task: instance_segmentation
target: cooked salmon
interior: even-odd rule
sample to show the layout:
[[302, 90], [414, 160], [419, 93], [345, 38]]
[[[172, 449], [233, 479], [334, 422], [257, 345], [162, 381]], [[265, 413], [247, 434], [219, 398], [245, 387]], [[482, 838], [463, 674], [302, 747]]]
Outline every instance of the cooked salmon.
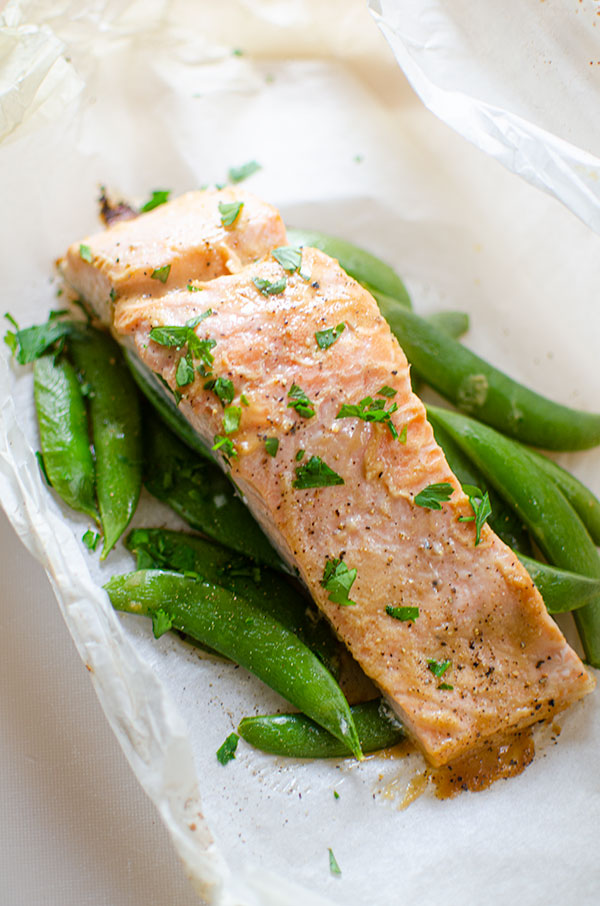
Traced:
[[[118, 222], [108, 229], [85, 238], [71, 246], [61, 264], [62, 272], [67, 282], [78, 291], [105, 324], [110, 325], [112, 305], [116, 299], [138, 294], [156, 294], [178, 287], [185, 287], [190, 279], [205, 280], [236, 271], [274, 247], [285, 244], [286, 236], [283, 221], [275, 208], [242, 189], [226, 189], [190, 192], [133, 219]], [[240, 205], [239, 214], [231, 225], [223, 225], [224, 216], [218, 205]]]
[[[555, 713], [592, 690], [594, 682], [545, 609], [541, 596], [513, 553], [486, 524], [476, 547], [474, 523], [459, 520], [472, 515], [471, 506], [435, 441], [421, 401], [411, 391], [408, 362], [371, 296], [323, 252], [304, 248], [300, 266], [283, 267], [271, 254], [201, 284], [199, 293], [144, 283], [146, 295], [120, 294], [113, 309], [112, 332], [181, 397], [180, 409], [244, 494], [252, 512], [287, 562], [294, 567], [341, 639], [390, 703], [430, 762], [438, 766]], [[421, 492], [433, 485], [446, 485], [437, 509], [422, 505]], [[155, 329], [187, 326], [194, 342], [168, 346], [170, 332]], [[191, 268], [178, 281], [203, 278], [206, 268]], [[157, 235], [155, 242], [166, 250], [170, 239]], [[69, 278], [83, 294], [85, 290], [72, 270]], [[136, 222], [125, 224], [133, 243]], [[94, 239], [95, 253], [103, 243]]]

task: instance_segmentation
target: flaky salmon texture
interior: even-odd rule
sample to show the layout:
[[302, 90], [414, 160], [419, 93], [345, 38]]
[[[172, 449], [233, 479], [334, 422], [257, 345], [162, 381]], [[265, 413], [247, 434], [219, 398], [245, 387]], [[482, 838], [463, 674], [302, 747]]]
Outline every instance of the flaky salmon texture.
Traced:
[[[374, 681], [432, 765], [442, 765], [558, 712], [591, 691], [595, 683], [546, 610], [540, 594], [518, 559], [486, 524], [476, 547], [474, 523], [459, 520], [472, 515], [472, 507], [435, 441], [423, 404], [411, 389], [407, 359], [369, 292], [348, 276], [334, 259], [313, 248], [302, 249], [300, 269], [286, 270], [270, 252], [286, 243], [284, 224], [275, 208], [237, 189], [191, 193], [138, 218], [82, 240], [92, 254], [82, 259], [79, 242], [70, 248], [63, 264], [64, 276], [91, 304], [119, 341], [181, 396], [180, 409], [210, 449], [220, 437], [224, 442], [216, 455], [246, 498], [251, 511], [286, 561], [295, 568], [316, 602], [367, 675]], [[206, 377], [196, 372], [191, 383], [181, 386], [175, 374], [187, 348], [167, 347], [150, 339], [150, 329], [191, 324], [210, 310], [192, 329], [212, 358], [203, 370], [233, 383], [233, 431], [225, 433], [222, 404]], [[379, 423], [339, 414], [344, 406], [356, 406], [368, 396], [396, 410]], [[429, 485], [448, 482], [453, 496], [437, 510], [415, 504], [415, 496]], [[224, 227], [219, 202], [243, 204], [233, 224]], [[385, 610], [387, 606], [419, 608], [412, 620], [397, 620]], [[339, 576], [348, 595], [331, 592]], [[267, 450], [265, 440], [277, 439], [276, 456]], [[334, 328], [320, 346], [314, 334]], [[325, 486], [304, 487], [317, 479]]]

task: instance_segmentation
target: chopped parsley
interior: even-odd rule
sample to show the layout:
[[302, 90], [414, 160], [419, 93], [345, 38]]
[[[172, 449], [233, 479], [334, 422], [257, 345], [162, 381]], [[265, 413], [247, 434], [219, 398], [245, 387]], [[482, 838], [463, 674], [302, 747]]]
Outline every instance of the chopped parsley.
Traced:
[[295, 409], [298, 414], [305, 418], [312, 418], [315, 414], [313, 404], [301, 388], [297, 384], [293, 383], [288, 395], [288, 403], [287, 407]]
[[316, 342], [320, 349], [326, 349], [333, 345], [341, 335], [345, 328], [345, 323], [341, 321], [336, 327], [322, 330], [315, 333]]
[[89, 263], [92, 263], [93, 258], [91, 250], [89, 246], [85, 244], [80, 244], [79, 249], [79, 254], [81, 259]]
[[382, 395], [388, 398], [392, 398], [396, 396], [397, 391], [385, 384], [381, 389], [377, 391], [377, 395]]
[[265, 447], [266, 451], [271, 457], [275, 457], [277, 455], [279, 444], [279, 438], [270, 437], [265, 439]]
[[231, 458], [237, 458], [237, 453], [230, 438], [217, 434], [214, 438], [214, 443], [211, 449], [214, 451], [221, 450], [227, 461]]
[[158, 639], [172, 628], [173, 622], [172, 617], [165, 611], [161, 608], [152, 613], [152, 628], [155, 639]]
[[216, 341], [212, 339], [199, 339], [196, 334], [194, 328], [213, 312], [210, 308], [206, 312], [189, 320], [182, 326], [175, 326], [155, 327], [150, 330], [150, 338], [160, 345], [180, 349], [187, 343], [189, 352], [193, 357], [201, 359], [206, 365], [212, 365], [213, 357], [210, 351], [216, 345]]
[[305, 450], [303, 449], [299, 449], [296, 454], [295, 456], [295, 460], [298, 461], [302, 460], [305, 454]]
[[475, 521], [476, 535], [475, 546], [479, 545], [481, 538], [481, 531], [484, 524], [492, 513], [492, 509], [489, 498], [489, 492], [482, 493], [479, 488], [466, 484], [463, 487], [464, 492], [468, 495], [470, 504], [475, 515], [466, 517], [462, 516], [458, 517], [458, 521], [463, 522], [470, 522]]
[[168, 201], [170, 194], [170, 190], [152, 190], [150, 199], [144, 203], [140, 209], [140, 213], [144, 213], [152, 210], [155, 208], [164, 204]]
[[217, 751], [216, 756], [221, 765], [225, 765], [235, 758], [235, 752], [237, 748], [239, 737], [236, 733], [231, 733]]
[[99, 540], [101, 535], [90, 530], [87, 530], [82, 537], [82, 541], [88, 550], [95, 551]]
[[387, 426], [394, 439], [398, 439], [399, 436], [396, 428], [391, 420], [391, 416], [398, 408], [397, 404], [392, 403], [389, 409], [385, 411], [385, 399], [375, 400], [369, 396], [362, 399], [357, 405], [353, 404], [343, 404], [335, 419], [351, 418], [350, 417], [358, 418], [366, 422], [374, 422], [384, 424]]
[[[231, 167], [228, 171], [228, 178], [230, 182], [236, 184], [246, 179], [262, 168], [260, 164], [255, 160], [252, 160], [238, 167]], [[241, 54], [241, 50], [237, 53]]]
[[295, 467], [296, 478], [292, 483], [292, 487], [296, 489], [306, 489], [339, 485], [345, 485], [344, 479], [332, 469], [319, 457], [313, 455], [305, 464]]
[[329, 600], [343, 606], [354, 605], [357, 603], [349, 599], [349, 592], [356, 578], [357, 572], [355, 568], [351, 569], [340, 559], [334, 558], [326, 561], [323, 577], [320, 584], [324, 588], [329, 592]]
[[219, 377], [218, 378], [209, 380], [204, 384], [204, 389], [212, 390], [220, 400], [223, 406], [233, 401], [235, 395], [235, 391], [233, 383], [230, 379]]
[[300, 247], [288, 246], [284, 246], [272, 250], [271, 253], [277, 262], [290, 274], [296, 273], [300, 270], [302, 262], [302, 250]]
[[241, 394], [240, 399], [240, 401], [244, 407], [248, 407], [251, 405], [250, 404], [245, 394]]
[[451, 660], [438, 661], [434, 659], [428, 659], [427, 662], [428, 668], [436, 677], [441, 678], [444, 674], [451, 666]]
[[417, 494], [414, 499], [415, 504], [422, 507], [437, 510], [441, 509], [441, 503], [449, 500], [454, 491], [453, 486], [447, 482], [430, 484]]
[[386, 614], [400, 621], [415, 621], [419, 616], [419, 608], [414, 606], [398, 606], [386, 605], [385, 610]]
[[281, 294], [286, 289], [287, 283], [285, 276], [280, 279], [280, 280], [272, 282], [264, 278], [258, 278], [260, 277], [253, 278], [253, 283], [259, 292], [266, 296]]
[[242, 411], [240, 407], [228, 407], [224, 409], [223, 420], [223, 430], [227, 435], [234, 433], [239, 429]]
[[334, 789], [333, 794], [335, 800], [339, 800], [340, 796], [338, 792], [335, 790]]
[[165, 284], [168, 278], [171, 269], [171, 265], [167, 264], [153, 270], [151, 275], [151, 279], [155, 279]]
[[454, 689], [454, 685], [450, 684], [444, 682], [440, 684], [437, 686], [438, 690], [451, 691]]
[[188, 282], [187, 287], [186, 287], [189, 292], [198, 292], [203, 290], [203, 287], [194, 285], [192, 282]]
[[337, 876], [341, 876], [342, 872], [336, 859], [332, 849], [330, 848], [328, 849], [329, 857], [329, 865], [331, 874]]
[[407, 432], [408, 426], [405, 424], [402, 429], [398, 437], [398, 441], [402, 444], [406, 444], [407, 440]]
[[[73, 332], [73, 326], [67, 322], [62, 322], [55, 319], [51, 319], [44, 324], [31, 326], [23, 329], [17, 329], [16, 333], [8, 331], [4, 338], [19, 364], [29, 364], [45, 353], [47, 349]], [[14, 326], [16, 322], [8, 315], [8, 319]]]
[[187, 386], [193, 382], [195, 377], [195, 371], [191, 354], [188, 351], [188, 354], [180, 358], [177, 366], [175, 378], [176, 378], [176, 385], [179, 387]]
[[221, 216], [221, 222], [223, 226], [228, 227], [233, 225], [239, 216], [244, 204], [243, 202], [219, 202], [218, 208]]

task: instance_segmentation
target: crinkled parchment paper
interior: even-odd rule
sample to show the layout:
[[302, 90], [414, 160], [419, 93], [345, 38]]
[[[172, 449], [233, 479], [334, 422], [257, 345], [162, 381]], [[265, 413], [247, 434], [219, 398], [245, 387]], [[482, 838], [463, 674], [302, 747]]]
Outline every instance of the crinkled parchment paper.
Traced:
[[[255, 158], [264, 166], [247, 187], [280, 207], [288, 224], [320, 228], [363, 244], [394, 264], [405, 277], [418, 311], [460, 307], [473, 317], [468, 343], [520, 379], [566, 404], [598, 409], [600, 240], [564, 207], [512, 175], [433, 117], [412, 93], [363, 4], [222, 0], [218, 3], [102, 2], [9, 3], [0, 35], [0, 209], [3, 305], [24, 325], [38, 321], [56, 304], [52, 264], [70, 242], [95, 228], [98, 184], [137, 201], [159, 186], [179, 192], [224, 178], [228, 167]], [[282, 701], [241, 669], [201, 655], [168, 635], [154, 642], [147, 621], [115, 616], [99, 586], [109, 575], [133, 566], [126, 551], [116, 550], [103, 567], [79, 542], [88, 522], [66, 510], [43, 485], [33, 453], [37, 446], [30, 370], [13, 366], [4, 347], [0, 357], [0, 496], [17, 532], [49, 572], [59, 603], [112, 727], [140, 781], [158, 807], [197, 890], [211, 903], [251, 906], [462, 903], [474, 895], [490, 904], [597, 903], [600, 880], [597, 840], [600, 794], [596, 765], [600, 734], [597, 694], [559, 719], [563, 733], [519, 778], [443, 803], [426, 794], [404, 811], [398, 809], [416, 763], [372, 757], [360, 766], [349, 762], [297, 763], [267, 757], [240, 743], [236, 760], [222, 768], [214, 752], [243, 715], [280, 709]], [[594, 452], [563, 457], [562, 461], [600, 492], [600, 457]], [[179, 524], [166, 509], [144, 496], [135, 524]], [[439, 69], [447, 76], [469, 73], [458, 47]], [[327, 849], [332, 846], [343, 873], [339, 879], [329, 874]]]

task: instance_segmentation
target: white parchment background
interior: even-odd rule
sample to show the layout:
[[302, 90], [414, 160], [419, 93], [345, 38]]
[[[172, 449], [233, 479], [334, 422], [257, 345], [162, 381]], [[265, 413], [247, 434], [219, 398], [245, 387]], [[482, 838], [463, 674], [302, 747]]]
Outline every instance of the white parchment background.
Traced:
[[[512, 176], [429, 114], [411, 91], [364, 6], [357, 2], [312, 3], [301, 0], [98, 3], [8, 3], [0, 38], [0, 215], [3, 303], [24, 325], [41, 319], [55, 303], [51, 264], [70, 242], [94, 228], [98, 183], [140, 201], [154, 187], [178, 192], [224, 178], [228, 167], [255, 157], [264, 167], [247, 186], [280, 207], [289, 224], [318, 227], [361, 243], [391, 262], [405, 278], [419, 311], [460, 307], [473, 317], [468, 343], [526, 383], [564, 403], [598, 409], [600, 383], [597, 367], [600, 240], [559, 203]], [[12, 367], [4, 349], [0, 363], [0, 496], [14, 527], [49, 571], [63, 613], [115, 733], [146, 791], [153, 798], [200, 893], [211, 902], [271, 905], [460, 903], [475, 892], [491, 904], [596, 903], [600, 886], [596, 829], [600, 812], [600, 786], [595, 768], [600, 722], [595, 695], [564, 718], [562, 737], [517, 780], [445, 803], [424, 796], [404, 812], [398, 810], [411, 766], [375, 758], [358, 767], [349, 763], [296, 764], [265, 757], [240, 744], [236, 761], [222, 769], [213, 754], [242, 715], [277, 708], [281, 701], [242, 670], [203, 658], [167, 636], [154, 643], [144, 621], [116, 618], [97, 586], [111, 573], [131, 568], [131, 558], [120, 550], [101, 569], [78, 542], [88, 523], [67, 512], [42, 486], [32, 452], [37, 446], [29, 370]], [[399, 3], [428, 34], [427, 51], [435, 44], [438, 79], [449, 87], [455, 78], [478, 86], [464, 43], [454, 42], [454, 28], [426, 30], [432, 5]], [[495, 105], [510, 107], [524, 72], [516, 63], [493, 75]], [[563, 461], [600, 493], [598, 453], [564, 456]], [[135, 522], [176, 524], [167, 512], [145, 498]], [[329, 876], [327, 855], [331, 845], [343, 871], [340, 879]], [[532, 171], [547, 174], [545, 157], [530, 157]], [[520, 45], [503, 53], [519, 59]]]

